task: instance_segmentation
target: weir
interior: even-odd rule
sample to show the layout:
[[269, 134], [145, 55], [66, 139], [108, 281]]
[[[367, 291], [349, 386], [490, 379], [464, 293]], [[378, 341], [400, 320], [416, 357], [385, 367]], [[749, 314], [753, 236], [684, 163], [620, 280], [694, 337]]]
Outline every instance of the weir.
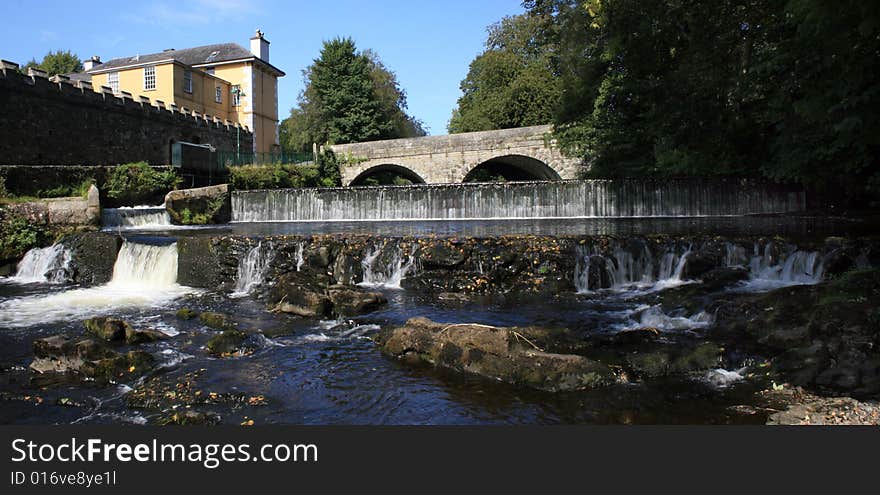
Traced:
[[695, 217], [734, 216], [798, 212], [805, 210], [805, 196], [803, 190], [752, 180], [577, 180], [561, 181], [325, 188], [237, 191], [232, 194], [232, 222], [376, 221], [381, 220], [471, 220], [482, 219]]
[[161, 228], [171, 226], [171, 222], [170, 217], [164, 205], [162, 206], [144, 206], [113, 208], [104, 208], [102, 211], [102, 225], [105, 229], [128, 228], [138, 229]]

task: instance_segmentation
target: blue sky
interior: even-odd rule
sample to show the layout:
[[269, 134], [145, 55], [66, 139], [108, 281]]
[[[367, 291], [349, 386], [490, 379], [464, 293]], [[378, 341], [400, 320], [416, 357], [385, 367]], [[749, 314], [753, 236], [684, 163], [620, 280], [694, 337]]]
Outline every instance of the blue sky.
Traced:
[[487, 26], [506, 16], [524, 12], [519, 0], [383, 1], [332, 0], [328, 1], [216, 0], [175, 1], [165, 0], [146, 0], [135, 3], [88, 3], [67, 1], [41, 1], [3, 0], [4, 21], [0, 36], [0, 58], [23, 64], [32, 58], [41, 59], [46, 52], [57, 49], [70, 49], [82, 58], [98, 55], [103, 59], [158, 52], [167, 48], [182, 48], [222, 42], [236, 42], [247, 48], [249, 39], [259, 27], [270, 42], [270, 62], [288, 74], [279, 83], [279, 111], [283, 119], [287, 116], [303, 86], [301, 71], [318, 56], [323, 41], [338, 36], [352, 36], [360, 49], [371, 48], [379, 54], [385, 65], [395, 72], [408, 97], [409, 113], [425, 122], [431, 134], [445, 134], [448, 120], [460, 92], [459, 83], [466, 74], [470, 62], [483, 48]]

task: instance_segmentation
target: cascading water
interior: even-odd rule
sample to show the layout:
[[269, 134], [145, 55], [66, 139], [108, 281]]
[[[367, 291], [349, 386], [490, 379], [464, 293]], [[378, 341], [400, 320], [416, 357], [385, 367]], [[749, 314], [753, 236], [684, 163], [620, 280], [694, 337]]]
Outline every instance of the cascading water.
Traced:
[[67, 279], [68, 268], [70, 261], [70, 252], [62, 244], [55, 244], [45, 248], [34, 248], [28, 251], [18, 265], [16, 274], [6, 280], [18, 283], [51, 283], [55, 284], [64, 283]]
[[61, 291], [53, 294], [14, 298], [0, 303], [0, 325], [10, 327], [23, 327], [56, 321], [75, 320], [125, 310], [166, 307], [173, 299], [195, 292], [193, 288], [177, 285], [178, 252], [176, 243], [162, 246], [124, 242], [117, 256], [111, 281], [101, 286]]
[[[590, 293], [597, 289], [608, 288], [625, 291], [636, 289], [662, 289], [687, 283], [681, 279], [687, 258], [691, 251], [691, 246], [682, 251], [676, 247], [669, 247], [656, 261], [655, 256], [646, 245], [635, 253], [621, 246], [615, 246], [609, 254], [603, 254], [597, 249], [588, 245], [577, 245], [576, 250], [576, 262], [573, 282], [578, 293], [583, 294]], [[602, 272], [593, 274], [594, 269]]]
[[417, 220], [559, 218], [662, 217], [725, 216], [794, 212], [804, 210], [804, 192], [755, 181], [645, 180], [571, 180], [546, 182], [518, 182], [483, 184], [441, 184], [402, 186], [285, 189], [278, 190], [237, 191], [232, 194], [232, 218], [234, 222]]
[[300, 272], [305, 262], [304, 255], [304, 250], [305, 242], [299, 242], [295, 253], [296, 259], [296, 271]]
[[753, 250], [753, 255], [749, 259], [745, 254], [745, 249], [728, 243], [725, 263], [729, 266], [743, 266], [748, 262], [749, 279], [742, 287], [751, 290], [771, 290], [777, 288], [794, 285], [811, 285], [821, 282], [824, 272], [824, 264], [819, 252], [815, 251], [791, 250], [787, 252], [777, 254], [777, 248], [771, 243], [766, 243], [762, 250], [759, 245], [755, 244]]
[[376, 266], [380, 262], [379, 258], [382, 253], [382, 248], [378, 246], [373, 246], [364, 254], [364, 258], [362, 259], [363, 279], [358, 285], [370, 287], [379, 287], [397, 289], [401, 289], [400, 282], [414, 269], [415, 263], [415, 258], [411, 255], [404, 257], [402, 251], [399, 247], [395, 247], [395, 251], [387, 265], [383, 266]]
[[[264, 247], [262, 241], [248, 251], [246, 255], [241, 258], [238, 265], [235, 288], [232, 297], [242, 297], [248, 294], [256, 287], [263, 283], [270, 263], [275, 255], [273, 247], [270, 242]], [[299, 270], [299, 260], [297, 269]]]
[[145, 230], [166, 228], [172, 226], [169, 214], [164, 206], [137, 206], [133, 207], [107, 208], [102, 209], [102, 226], [108, 230], [115, 230], [120, 228]]

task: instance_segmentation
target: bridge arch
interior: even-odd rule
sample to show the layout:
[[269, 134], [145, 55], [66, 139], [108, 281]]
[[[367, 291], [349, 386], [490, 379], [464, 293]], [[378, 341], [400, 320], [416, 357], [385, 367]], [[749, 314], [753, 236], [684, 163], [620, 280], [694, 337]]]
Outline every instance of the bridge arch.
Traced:
[[508, 154], [494, 157], [480, 163], [471, 169], [463, 178], [463, 182], [481, 182], [498, 180], [511, 181], [550, 180], [561, 180], [560, 174], [545, 162], [539, 159], [525, 155], [517, 154]]
[[388, 163], [370, 167], [360, 173], [351, 181], [349, 185], [354, 186], [358, 186], [378, 184], [385, 185], [394, 184], [393, 177], [400, 177], [414, 184], [424, 184], [427, 182], [419, 174], [409, 168], [395, 164]]

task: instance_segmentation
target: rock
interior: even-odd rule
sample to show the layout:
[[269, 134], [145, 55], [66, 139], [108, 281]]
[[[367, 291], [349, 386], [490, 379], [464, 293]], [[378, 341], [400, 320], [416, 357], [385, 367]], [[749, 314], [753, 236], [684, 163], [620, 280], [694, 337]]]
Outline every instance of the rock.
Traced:
[[122, 238], [108, 233], [97, 232], [71, 234], [58, 241], [70, 251], [70, 261], [68, 267], [69, 281], [85, 286], [104, 284], [111, 280], [117, 255], [122, 243]]
[[204, 312], [199, 314], [199, 321], [206, 326], [216, 329], [223, 330], [233, 325], [230, 323], [228, 316], [222, 313], [214, 312]]
[[388, 302], [382, 293], [378, 292], [371, 292], [359, 288], [338, 286], [339, 287], [331, 287], [328, 292], [328, 296], [333, 306], [333, 313], [339, 316], [354, 316], [368, 313], [377, 309]]
[[150, 354], [143, 351], [130, 351], [124, 355], [120, 354], [96, 361], [85, 361], [78, 371], [87, 377], [104, 382], [110, 382], [117, 381], [122, 378], [140, 375], [152, 368], [154, 363], [154, 358]]
[[130, 324], [122, 320], [110, 317], [98, 317], [89, 319], [83, 321], [83, 323], [89, 333], [107, 342], [116, 342], [125, 340], [128, 333], [134, 331]]
[[125, 340], [127, 344], [133, 345], [158, 341], [167, 339], [167, 335], [160, 331], [152, 329], [146, 329], [138, 330], [131, 328], [127, 328], [125, 335]]
[[33, 344], [35, 358], [29, 368], [39, 373], [71, 373], [75, 372], [101, 382], [112, 381], [122, 377], [141, 374], [152, 368], [154, 360], [151, 354], [141, 351], [131, 351], [126, 354], [121, 354], [92, 339], [86, 339], [75, 342], [65, 336], [57, 335], [51, 337], [36, 339]]
[[716, 368], [720, 365], [722, 349], [713, 343], [706, 342], [689, 349], [656, 350], [651, 352], [638, 352], [626, 357], [627, 367], [637, 376], [645, 378], [656, 378], [676, 374], [680, 374], [709, 369]]
[[165, 195], [165, 206], [173, 223], [186, 225], [199, 224], [215, 224], [228, 223], [231, 219], [231, 203], [229, 189], [227, 184], [206, 187], [171, 191]]
[[161, 425], [196, 425], [200, 426], [205, 425], [214, 425], [219, 423], [221, 418], [217, 414], [200, 412], [190, 409], [186, 409], [182, 411], [175, 412], [161, 418], [157, 422]]
[[269, 292], [269, 303], [278, 311], [305, 317], [325, 317], [331, 314], [332, 302], [322, 287], [308, 279], [306, 275], [299, 272], [291, 272], [281, 276]]
[[500, 328], [474, 324], [456, 324], [450, 325], [433, 322], [425, 318], [412, 318], [401, 327], [385, 329], [377, 336], [377, 341], [385, 353], [409, 363], [420, 361], [434, 366], [477, 375], [514, 384], [553, 392], [590, 389], [618, 383], [619, 379], [607, 366], [578, 355], [549, 353], [533, 347], [516, 328]]
[[765, 424], [775, 425], [880, 425], [880, 403], [875, 402], [861, 401], [848, 397], [820, 397], [812, 394], [801, 388], [785, 388], [778, 390], [771, 390], [763, 391], [760, 395], [776, 412], [769, 415]]
[[180, 308], [176, 313], [177, 318], [187, 320], [191, 320], [199, 317], [199, 313], [189, 308]]
[[730, 267], [723, 266], [716, 267], [702, 274], [701, 280], [703, 288], [708, 292], [731, 286], [737, 283], [748, 279], [749, 273], [747, 269], [742, 267]]
[[241, 345], [246, 340], [247, 336], [244, 332], [236, 330], [226, 330], [221, 333], [212, 337], [206, 344], [209, 352], [216, 356], [227, 356], [233, 354], [239, 350]]
[[454, 268], [460, 266], [470, 257], [471, 247], [455, 241], [443, 240], [445, 241], [435, 241], [430, 244], [420, 252], [422, 261], [425, 268]]

